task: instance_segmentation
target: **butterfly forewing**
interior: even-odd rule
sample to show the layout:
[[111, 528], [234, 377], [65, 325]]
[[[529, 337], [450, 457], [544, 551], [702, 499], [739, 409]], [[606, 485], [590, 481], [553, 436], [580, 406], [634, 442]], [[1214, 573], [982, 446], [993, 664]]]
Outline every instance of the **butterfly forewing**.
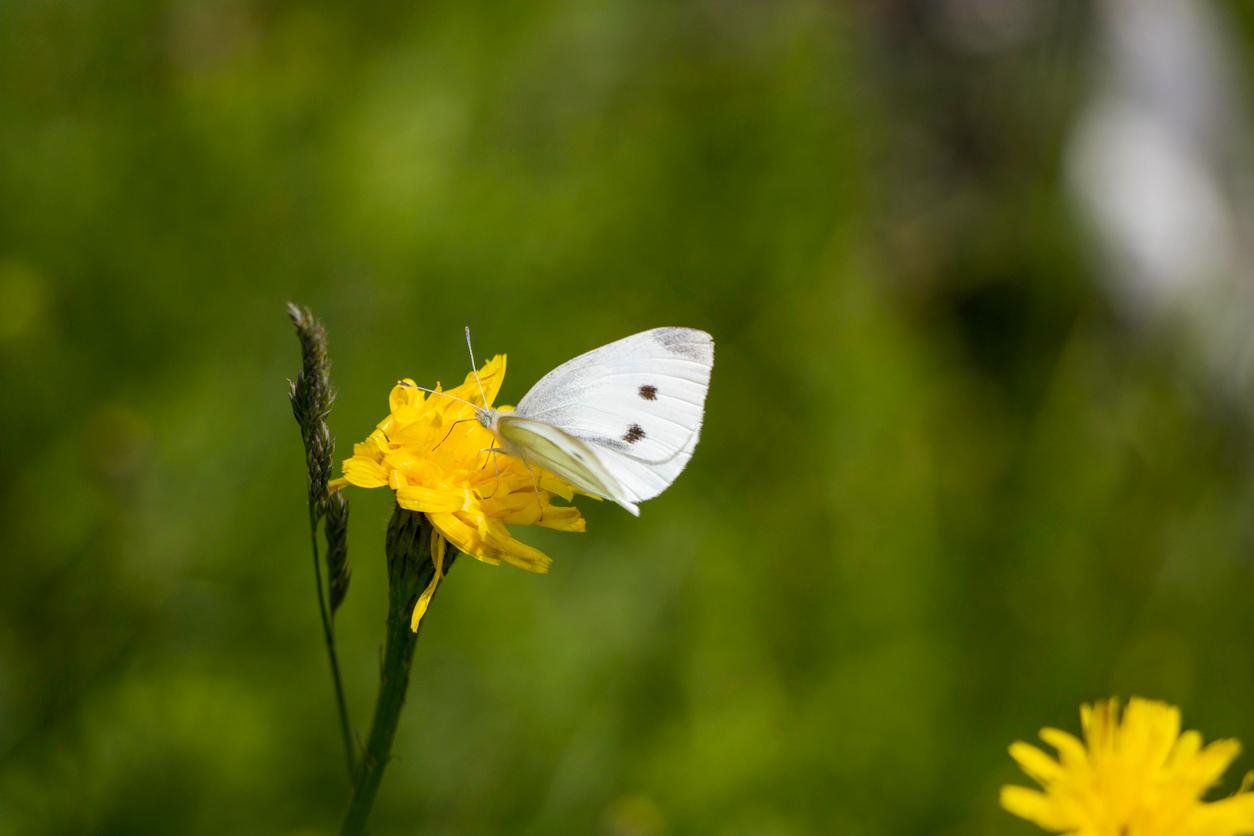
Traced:
[[713, 340], [706, 332], [684, 328], [658, 328], [619, 340], [568, 361], [545, 376], [521, 400], [513, 414], [552, 426], [591, 448], [619, 494], [636, 502], [653, 497], [669, 486], [688, 461], [698, 441], [713, 360]]

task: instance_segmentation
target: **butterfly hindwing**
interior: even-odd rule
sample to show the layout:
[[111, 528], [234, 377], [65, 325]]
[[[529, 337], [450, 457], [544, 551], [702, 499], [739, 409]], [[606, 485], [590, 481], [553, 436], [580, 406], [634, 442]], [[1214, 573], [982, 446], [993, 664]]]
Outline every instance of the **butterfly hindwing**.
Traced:
[[545, 468], [586, 493], [611, 499], [638, 516], [638, 508], [618, 487], [617, 480], [607, 471], [600, 456], [594, 452], [582, 441], [545, 422], [533, 420], [508, 412], [497, 417], [497, 436], [507, 452], [525, 461]]
[[699, 438], [699, 432], [693, 432], [687, 445], [674, 455], [662, 461], [643, 461], [621, 451], [616, 447], [607, 447], [593, 440], [589, 443], [597, 453], [606, 469], [614, 475], [626, 494], [637, 502], [656, 496], [667, 488], [684, 468], [691, 457]]

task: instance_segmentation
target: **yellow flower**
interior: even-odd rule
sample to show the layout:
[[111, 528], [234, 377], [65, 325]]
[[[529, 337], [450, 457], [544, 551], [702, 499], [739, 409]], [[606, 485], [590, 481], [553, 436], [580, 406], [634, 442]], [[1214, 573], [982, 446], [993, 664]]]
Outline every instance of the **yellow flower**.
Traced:
[[1084, 742], [1058, 729], [1044, 728], [1039, 736], [1059, 753], [1057, 759], [1026, 743], [1013, 743], [1009, 752], [1023, 770], [1043, 787], [1044, 792], [1010, 785], [1001, 789], [1001, 806], [1048, 831], [1081, 836], [1237, 836], [1254, 833], [1254, 792], [1249, 791], [1251, 775], [1238, 793], [1211, 803], [1201, 800], [1241, 750], [1237, 740], [1218, 740], [1203, 747], [1201, 735], [1191, 730], [1180, 734], [1180, 710], [1161, 702], [1132, 698], [1120, 719], [1117, 699], [1081, 707]]
[[[365, 441], [354, 446], [354, 455], [343, 463], [343, 477], [331, 483], [336, 490], [347, 484], [368, 488], [391, 486], [401, 507], [426, 514], [438, 536], [477, 559], [495, 565], [503, 561], [533, 572], [546, 572], [552, 561], [547, 555], [513, 537], [508, 525], [536, 525], [567, 531], [584, 531], [584, 519], [574, 506], [551, 504], [555, 495], [570, 501], [576, 489], [555, 475], [506, 455], [488, 452], [495, 444], [494, 436], [475, 419], [474, 405], [492, 406], [505, 374], [506, 358], [501, 354], [488, 361], [479, 372], [483, 397], [472, 372], [461, 385], [443, 394], [425, 394], [409, 379], [391, 389], [390, 412]], [[432, 544], [438, 574], [415, 611], [414, 628], [442, 572], [443, 542]]]

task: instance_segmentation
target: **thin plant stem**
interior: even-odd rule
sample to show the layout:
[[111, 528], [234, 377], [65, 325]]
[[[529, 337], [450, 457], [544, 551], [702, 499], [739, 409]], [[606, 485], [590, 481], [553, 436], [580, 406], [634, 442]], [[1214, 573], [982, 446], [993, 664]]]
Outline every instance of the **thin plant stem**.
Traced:
[[310, 522], [312, 554], [319, 609], [326, 648], [332, 676], [349, 781], [353, 782], [357, 773], [355, 750], [345, 695], [338, 661], [333, 622], [326, 600], [323, 584], [317, 534], [317, 513], [313, 503], [310, 504]]
[[[431, 527], [425, 515], [396, 507], [389, 525], [386, 548], [389, 580], [389, 601], [384, 652], [374, 716], [350, 804], [341, 829], [341, 836], [359, 836], [364, 832], [387, 764], [391, 757], [391, 749], [406, 696], [413, 656], [418, 636], [410, 627], [411, 615], [420, 595], [433, 578], [435, 570], [431, 553]], [[451, 549], [444, 570], [450, 569], [455, 553]]]

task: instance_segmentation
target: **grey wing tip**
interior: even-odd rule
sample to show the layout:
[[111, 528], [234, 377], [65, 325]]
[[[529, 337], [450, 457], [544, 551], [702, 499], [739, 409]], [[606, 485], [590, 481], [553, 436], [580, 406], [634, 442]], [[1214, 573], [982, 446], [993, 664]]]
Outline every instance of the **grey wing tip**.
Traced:
[[713, 339], [710, 334], [699, 329], [685, 327], [671, 326], [653, 329], [649, 332], [660, 345], [670, 352], [688, 358], [712, 363], [713, 355]]
[[657, 334], [661, 339], [670, 338], [684, 338], [689, 340], [706, 341], [713, 341], [712, 335], [703, 330], [695, 328], [683, 326], [662, 326], [651, 330]]

